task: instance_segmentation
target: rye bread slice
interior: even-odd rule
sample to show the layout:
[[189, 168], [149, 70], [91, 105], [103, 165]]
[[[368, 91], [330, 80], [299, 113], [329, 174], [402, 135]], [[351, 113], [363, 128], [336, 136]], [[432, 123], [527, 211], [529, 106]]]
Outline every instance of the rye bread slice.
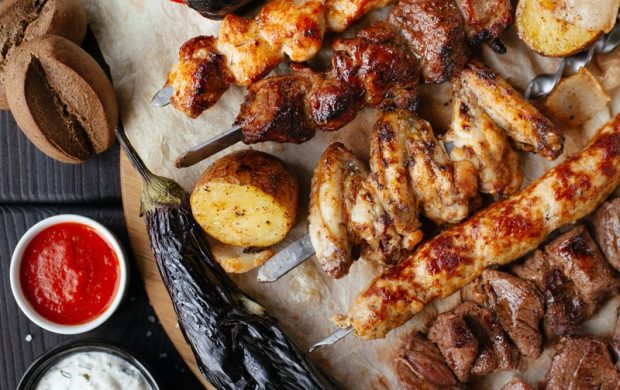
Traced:
[[44, 36], [24, 44], [11, 56], [6, 71], [7, 76], [6, 89], [10, 108], [19, 126], [26, 135], [38, 148], [51, 157], [64, 162], [76, 163], [84, 161], [96, 153], [100, 153], [109, 148], [114, 142], [114, 131], [118, 118], [117, 102], [112, 86], [100, 66], [85, 52], [78, 46], [67, 39], [56, 36]]
[[9, 57], [21, 44], [42, 36], [48, 34], [58, 35], [80, 44], [84, 38], [87, 28], [87, 15], [79, 0], [3, 0], [0, 4], [0, 109], [8, 109], [8, 103], [4, 89], [5, 70]]

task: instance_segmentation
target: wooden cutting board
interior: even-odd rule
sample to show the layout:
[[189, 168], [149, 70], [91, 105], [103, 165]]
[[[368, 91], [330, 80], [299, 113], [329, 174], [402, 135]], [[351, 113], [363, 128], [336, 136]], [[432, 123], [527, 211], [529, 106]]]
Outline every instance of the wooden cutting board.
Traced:
[[140, 216], [141, 181], [138, 174], [131, 165], [124, 152], [121, 152], [120, 162], [121, 180], [121, 189], [124, 213], [132, 249], [140, 271], [149, 300], [161, 324], [177, 350], [193, 372], [208, 389], [214, 389], [200, 373], [191, 349], [178, 326], [172, 303], [161, 278], [150, 245], [144, 220]]

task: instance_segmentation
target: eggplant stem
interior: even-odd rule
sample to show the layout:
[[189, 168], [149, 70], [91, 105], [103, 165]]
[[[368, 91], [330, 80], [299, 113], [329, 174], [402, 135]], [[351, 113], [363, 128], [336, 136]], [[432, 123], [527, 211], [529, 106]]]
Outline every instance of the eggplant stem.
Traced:
[[140, 157], [128, 138], [123, 125], [119, 123], [115, 130], [117, 138], [122, 146], [126, 154], [131, 162], [133, 167], [137, 170], [145, 184], [149, 186], [155, 177], [155, 176], [148, 168]]

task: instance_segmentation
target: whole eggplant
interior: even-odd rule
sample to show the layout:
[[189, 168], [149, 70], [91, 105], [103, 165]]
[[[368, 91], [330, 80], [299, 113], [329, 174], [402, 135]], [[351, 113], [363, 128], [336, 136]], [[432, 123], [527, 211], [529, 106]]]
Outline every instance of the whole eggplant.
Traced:
[[222, 19], [229, 13], [236, 11], [254, 2], [258, 3], [260, 1], [254, 0], [233, 0], [229, 1], [225, 0], [185, 0], [185, 3], [191, 8], [195, 10], [205, 17], [212, 19]]
[[172, 301], [181, 330], [192, 349], [201, 372], [210, 383], [218, 389], [336, 389], [337, 385], [308, 359], [294, 343], [280, 328], [275, 318], [266, 313], [263, 307], [238, 289], [212, 256], [204, 233], [194, 220], [190, 208], [188, 195], [175, 181], [152, 174], [141, 160], [127, 138], [123, 129], [120, 125], [117, 129], [117, 136], [133, 165], [141, 175], [143, 182], [141, 209], [146, 219], [148, 233], [159, 271]]

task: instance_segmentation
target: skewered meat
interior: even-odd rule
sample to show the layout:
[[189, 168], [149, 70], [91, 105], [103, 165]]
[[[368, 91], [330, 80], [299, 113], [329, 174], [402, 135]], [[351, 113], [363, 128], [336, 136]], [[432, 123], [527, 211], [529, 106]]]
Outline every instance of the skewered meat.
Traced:
[[[343, 31], [354, 21], [370, 11], [386, 6], [393, 0], [357, 0], [353, 1], [331, 0], [272, 0], [263, 6], [254, 19], [248, 19], [229, 13], [221, 23], [219, 37], [198, 37], [191, 40], [194, 46], [198, 45], [194, 58], [189, 58], [180, 51], [179, 60], [170, 71], [166, 84], [175, 88], [171, 101], [174, 107], [195, 118], [218, 101], [221, 96], [232, 83], [242, 86], [248, 86], [262, 78], [277, 66], [286, 54], [293, 62], [304, 62], [315, 56], [322, 47], [324, 33], [328, 29]], [[225, 81], [224, 85], [212, 85], [207, 81], [216, 79]]]
[[616, 116], [599, 133], [588, 147], [578, 155], [553, 168], [520, 193], [505, 200], [497, 202], [460, 225], [446, 230], [418, 248], [417, 252], [408, 257], [373, 280], [366, 290], [361, 293], [350, 308], [347, 319], [339, 324], [353, 326], [356, 335], [364, 339], [381, 338], [389, 331], [401, 325], [435, 299], [448, 296], [477, 277], [489, 266], [506, 264], [534, 249], [554, 230], [589, 214], [620, 184], [620, 116]]
[[482, 281], [481, 286], [486, 296], [486, 306], [495, 312], [501, 324], [522, 354], [529, 357], [537, 358], [542, 350], [542, 336], [539, 330], [540, 324], [544, 314], [544, 305], [543, 298], [533, 283], [503, 272], [492, 270], [485, 270], [482, 274]]
[[562, 339], [552, 360], [551, 366], [541, 387], [547, 390], [573, 390], [584, 389], [617, 390], [620, 385], [620, 374], [613, 365], [609, 351], [605, 343], [593, 337], [587, 336], [570, 336]]
[[519, 359], [519, 352], [507, 335], [494, 313], [487, 309], [472, 302], [465, 302], [454, 309], [454, 313], [462, 316], [474, 335], [477, 339], [479, 344], [479, 353], [471, 372], [474, 376], [483, 376], [498, 370], [503, 370], [516, 367]]
[[509, 382], [504, 385], [500, 390], [535, 390], [535, 388], [529, 384], [517, 378], [514, 378]]
[[439, 390], [460, 389], [459, 383], [435, 344], [427, 339], [421, 332], [415, 332], [410, 336], [405, 344], [401, 347], [394, 364], [394, 368], [400, 387], [404, 390]]
[[464, 219], [477, 204], [479, 200], [477, 190], [477, 175], [473, 166], [467, 161], [452, 162], [443, 146], [435, 137], [429, 123], [411, 113], [404, 111], [384, 112], [377, 122], [376, 128], [389, 142], [390, 134], [400, 133], [404, 135], [407, 147], [407, 165], [412, 183], [412, 187], [417, 199], [419, 199], [425, 215], [438, 224], [450, 224], [457, 223]]
[[455, 161], [470, 161], [478, 172], [478, 180], [479, 190], [483, 193], [498, 195], [509, 195], [517, 192], [521, 186], [523, 178], [518, 156], [511, 146], [505, 133], [497, 127], [484, 111], [478, 106], [468, 101], [467, 97], [463, 95], [461, 89], [456, 87], [451, 128], [445, 136], [445, 141], [453, 144], [453, 148], [450, 152], [451, 159]]
[[312, 137], [316, 130], [332, 131], [340, 128], [353, 119], [361, 108], [366, 105], [383, 109], [401, 109], [415, 110], [417, 105], [416, 87], [419, 73], [415, 57], [404, 49], [400, 38], [392, 28], [384, 23], [378, 22], [360, 31], [355, 38], [339, 39], [334, 42], [333, 66], [328, 72], [317, 73], [301, 65], [293, 65], [294, 75], [269, 77], [251, 85], [234, 124], [242, 127], [244, 143], [251, 143], [268, 141], [301, 143]]
[[441, 83], [449, 80], [457, 71], [461, 69], [467, 60], [465, 41], [465, 24], [459, 9], [454, 1], [436, 0], [401, 0], [391, 12], [388, 18], [389, 23], [398, 27], [413, 52], [417, 53], [420, 59], [424, 81], [428, 83]]
[[462, 316], [452, 312], [448, 312], [439, 315], [428, 331], [428, 338], [438, 346], [447, 363], [460, 381], [465, 382], [469, 381], [471, 377], [471, 370], [475, 364], [479, 349], [478, 341], [467, 324]]
[[602, 301], [617, 290], [619, 281], [615, 276], [611, 268], [604, 260], [597, 246], [583, 226], [579, 226], [556, 239], [545, 247], [545, 252], [538, 251], [522, 265], [516, 266], [513, 271], [520, 277], [533, 281], [543, 291], [546, 301], [546, 309], [543, 325], [546, 335], [550, 338], [568, 333], [581, 323], [591, 317]]
[[378, 204], [376, 198], [367, 182], [368, 171], [364, 164], [356, 156], [340, 143], [334, 143], [329, 146], [322, 156], [315, 170], [312, 183], [309, 217], [309, 233], [320, 265], [327, 274], [335, 278], [344, 277], [356, 256], [352, 253], [361, 245], [366, 257], [391, 262], [398, 258], [401, 249], [400, 240], [389, 219]]
[[594, 216], [595, 237], [601, 249], [607, 260], [616, 270], [620, 271], [620, 198], [617, 198], [602, 205]]
[[496, 52], [505, 53], [506, 49], [498, 39], [499, 37], [513, 21], [512, 6], [510, 0], [456, 0], [465, 21], [465, 28], [468, 40], [470, 45], [475, 46], [483, 42], [487, 42]]
[[489, 117], [513, 139], [518, 147], [523, 150], [537, 153], [550, 160], [556, 159], [563, 152], [563, 138], [557, 132], [550, 120], [544, 116], [533, 106], [528, 102], [509, 84], [501, 77], [491, 70], [480, 63], [475, 61], [470, 61], [461, 73], [457, 82], [466, 94], [470, 97], [469, 101], [474, 101], [485, 110]]
[[371, 136], [370, 149], [370, 157], [371, 179], [377, 191], [378, 198], [386, 212], [393, 221], [395, 229], [403, 238], [403, 245], [405, 249], [412, 250], [422, 239], [421, 223], [419, 219], [420, 207], [419, 201], [413, 187], [414, 183], [409, 173], [408, 166], [410, 159], [407, 134], [410, 130], [406, 128], [393, 128], [393, 123], [379, 119], [376, 123]]

